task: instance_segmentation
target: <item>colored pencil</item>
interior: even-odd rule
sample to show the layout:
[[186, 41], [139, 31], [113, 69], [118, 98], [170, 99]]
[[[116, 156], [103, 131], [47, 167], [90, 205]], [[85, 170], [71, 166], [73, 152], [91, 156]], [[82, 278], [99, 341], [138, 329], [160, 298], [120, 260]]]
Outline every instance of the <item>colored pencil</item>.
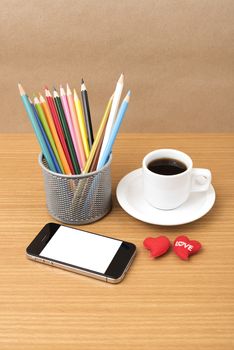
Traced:
[[114, 94], [113, 101], [111, 109], [109, 118], [107, 124], [104, 138], [101, 149], [99, 161], [101, 161], [103, 155], [111, 133], [113, 125], [114, 124], [117, 113], [120, 100], [123, 88], [124, 82], [124, 77], [122, 73], [116, 85], [116, 88]]
[[36, 97], [34, 97], [34, 104], [39, 118], [46, 134], [48, 138], [50, 144], [52, 148], [57, 161], [62, 172], [63, 174], [64, 172], [64, 171], [59, 155], [55, 144], [54, 139], [51, 133], [51, 131], [47, 122], [47, 120], [41, 105], [39, 99]]
[[104, 137], [105, 131], [105, 127], [102, 134], [98, 145], [94, 156], [90, 167], [89, 171], [92, 172], [96, 170], [99, 158], [102, 145], [102, 144]]
[[110, 154], [112, 150], [113, 145], [117, 135], [123, 119], [125, 114], [128, 107], [130, 96], [130, 91], [129, 91], [123, 101], [120, 108], [116, 118], [116, 120], [113, 126], [109, 139], [104, 151], [103, 155], [100, 154], [100, 160], [98, 163], [97, 170], [100, 170], [105, 164], [108, 159]]
[[71, 117], [73, 124], [79, 151], [81, 167], [83, 169], [85, 165], [86, 161], [86, 157], [82, 140], [80, 129], [76, 113], [74, 102], [73, 98], [72, 93], [68, 84], [67, 85], [67, 99]]
[[47, 146], [49, 152], [51, 156], [55, 169], [57, 173], [62, 173], [62, 171], [56, 158], [52, 148], [45, 130], [39, 116], [34, 104], [33, 103], [29, 98], [29, 101], [31, 104], [34, 114], [36, 120], [43, 136], [45, 142]]
[[71, 137], [74, 147], [76, 155], [80, 168], [82, 168], [81, 163], [82, 163], [81, 160], [80, 151], [78, 145], [77, 139], [71, 115], [68, 103], [67, 97], [64, 90], [62, 86], [60, 84], [60, 97], [63, 109], [66, 119], [67, 123], [70, 133]]
[[108, 119], [112, 103], [113, 97], [113, 95], [112, 95], [108, 102], [107, 106], [106, 107], [105, 112], [102, 119], [96, 136], [93, 144], [91, 150], [89, 157], [87, 160], [83, 173], [88, 173], [93, 160], [95, 154], [105, 127]]
[[40, 103], [44, 112], [45, 115], [52, 134], [54, 141], [56, 145], [57, 150], [59, 154], [60, 158], [63, 168], [65, 174], [70, 175], [71, 173], [71, 171], [65, 155], [60, 141], [57, 132], [50, 110], [43, 96], [40, 93], [39, 100], [40, 98]]
[[65, 139], [62, 128], [60, 120], [58, 114], [55, 104], [54, 100], [49, 90], [46, 87], [45, 91], [46, 99], [48, 103], [51, 114], [53, 118], [56, 129], [61, 143], [70, 169], [72, 174], [75, 174], [75, 172], [71, 159], [70, 155]]
[[86, 126], [88, 138], [89, 146], [91, 150], [91, 148], [93, 143], [94, 137], [93, 139], [93, 134], [91, 118], [90, 110], [89, 106], [88, 95], [86, 87], [84, 83], [84, 81], [82, 78], [81, 85], [81, 94], [82, 98], [83, 106], [84, 113]]
[[34, 112], [31, 103], [30, 103], [26, 94], [21, 84], [18, 84], [18, 86], [22, 101], [26, 110], [27, 114], [29, 118], [35, 133], [38, 141], [41, 148], [42, 152], [46, 159], [49, 167], [50, 169], [51, 170], [55, 172], [56, 170], [46, 144], [40, 129], [34, 115]]
[[81, 102], [79, 98], [75, 89], [74, 90], [74, 101], [76, 112], [77, 117], [80, 130], [83, 144], [86, 157], [86, 159], [88, 159], [90, 151], [88, 140], [87, 132], [84, 117]]
[[60, 98], [56, 90], [54, 88], [54, 99], [57, 110], [63, 130], [70, 154], [75, 172], [76, 174], [80, 174], [81, 171], [80, 168], [73, 143], [66, 119], [62, 105], [61, 99]]

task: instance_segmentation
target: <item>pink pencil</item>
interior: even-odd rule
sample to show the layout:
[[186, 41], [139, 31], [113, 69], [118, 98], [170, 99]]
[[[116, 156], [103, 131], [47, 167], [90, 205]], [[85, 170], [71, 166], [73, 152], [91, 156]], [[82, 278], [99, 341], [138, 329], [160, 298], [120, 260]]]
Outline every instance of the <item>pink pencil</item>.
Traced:
[[70, 112], [66, 95], [64, 90], [61, 85], [60, 88], [60, 96], [62, 104], [66, 118], [71, 135], [73, 143], [77, 157], [79, 164], [81, 169], [83, 169], [83, 163], [80, 152], [77, 138], [76, 136], [74, 127]]
[[80, 129], [77, 116], [74, 102], [72, 93], [70, 89], [68, 83], [67, 85], [67, 99], [70, 111], [71, 118], [72, 118], [74, 128], [77, 139], [79, 149], [81, 158], [81, 163], [82, 171], [84, 167], [86, 162], [86, 157], [83, 143]]

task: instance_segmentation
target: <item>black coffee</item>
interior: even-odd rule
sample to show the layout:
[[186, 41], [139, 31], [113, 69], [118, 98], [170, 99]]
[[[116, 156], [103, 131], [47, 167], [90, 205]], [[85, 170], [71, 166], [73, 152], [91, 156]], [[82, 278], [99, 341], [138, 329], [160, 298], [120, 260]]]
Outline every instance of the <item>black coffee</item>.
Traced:
[[185, 164], [178, 160], [170, 158], [163, 158], [159, 159], [156, 159], [151, 161], [148, 165], [148, 169], [153, 172], [162, 175], [174, 175], [179, 174], [187, 170], [187, 168]]

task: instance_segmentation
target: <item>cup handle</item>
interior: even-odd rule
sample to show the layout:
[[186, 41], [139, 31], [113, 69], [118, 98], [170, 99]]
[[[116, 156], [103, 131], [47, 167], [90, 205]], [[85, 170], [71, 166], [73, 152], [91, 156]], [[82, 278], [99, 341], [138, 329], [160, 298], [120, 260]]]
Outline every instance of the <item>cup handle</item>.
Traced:
[[207, 191], [211, 183], [211, 178], [212, 178], [210, 170], [202, 168], [193, 168], [192, 171], [192, 187], [191, 192], [196, 192]]

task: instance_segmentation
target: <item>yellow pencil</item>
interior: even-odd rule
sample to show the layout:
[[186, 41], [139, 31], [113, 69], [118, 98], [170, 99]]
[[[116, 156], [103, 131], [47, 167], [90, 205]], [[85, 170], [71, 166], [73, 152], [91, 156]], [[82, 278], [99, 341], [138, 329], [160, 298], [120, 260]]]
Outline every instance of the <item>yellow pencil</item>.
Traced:
[[86, 164], [84, 168], [83, 173], [87, 173], [89, 170], [93, 159], [98, 146], [104, 129], [106, 125], [109, 115], [114, 95], [112, 95], [108, 102], [105, 112], [100, 124], [98, 131], [91, 149], [90, 154], [87, 160]]
[[74, 100], [76, 112], [80, 129], [81, 133], [82, 140], [83, 142], [85, 154], [87, 159], [88, 159], [90, 152], [86, 127], [84, 119], [84, 117], [81, 102], [79, 98], [75, 89], [74, 90]]
[[67, 161], [61, 144], [55, 127], [53, 119], [48, 106], [46, 103], [46, 102], [42, 95], [40, 95], [40, 102], [47, 120], [49, 126], [55, 143], [57, 148], [58, 153], [60, 157], [61, 162], [63, 166], [65, 174], [69, 175], [71, 174], [71, 170], [70, 169]]

